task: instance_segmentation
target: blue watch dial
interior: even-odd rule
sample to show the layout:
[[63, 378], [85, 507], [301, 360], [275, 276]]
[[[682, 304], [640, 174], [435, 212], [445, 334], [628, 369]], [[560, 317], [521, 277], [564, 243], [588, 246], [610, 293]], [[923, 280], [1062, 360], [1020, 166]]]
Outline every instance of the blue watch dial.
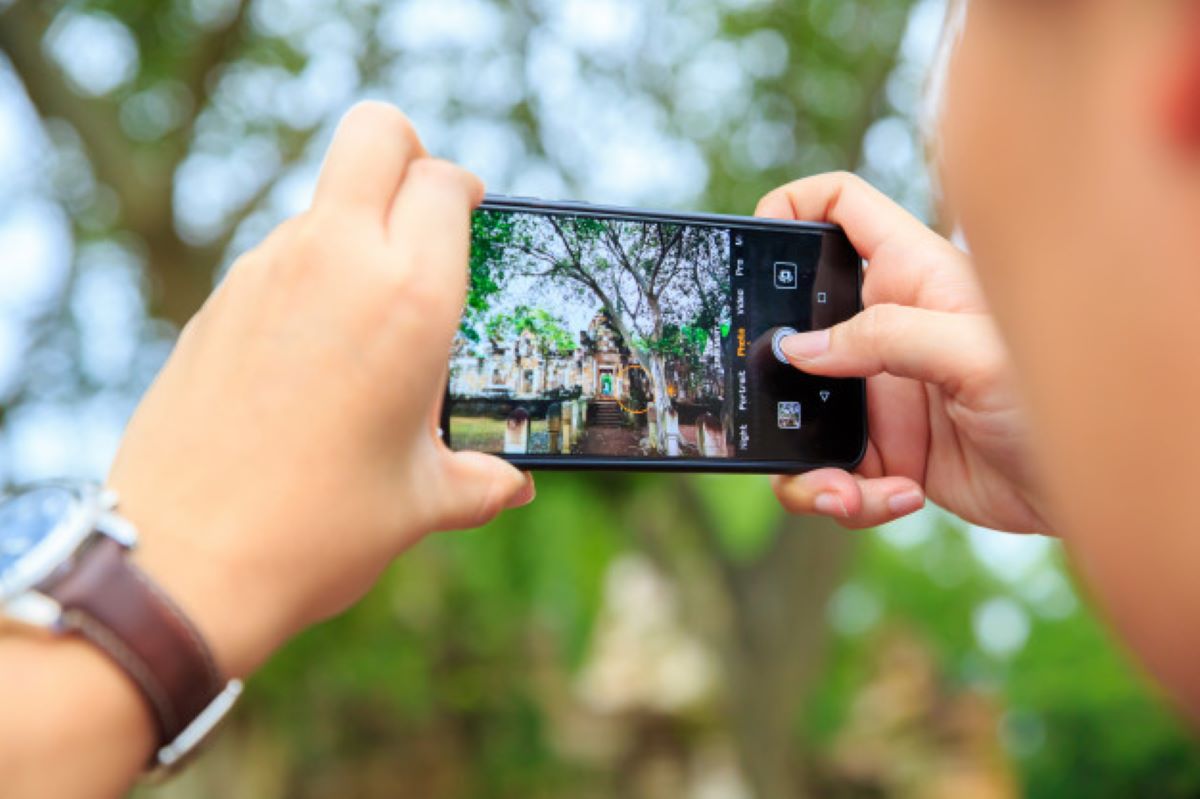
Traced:
[[70, 490], [57, 486], [45, 486], [26, 491], [0, 503], [0, 583], [4, 580], [7, 573], [51, 535], [68, 514], [76, 501]]

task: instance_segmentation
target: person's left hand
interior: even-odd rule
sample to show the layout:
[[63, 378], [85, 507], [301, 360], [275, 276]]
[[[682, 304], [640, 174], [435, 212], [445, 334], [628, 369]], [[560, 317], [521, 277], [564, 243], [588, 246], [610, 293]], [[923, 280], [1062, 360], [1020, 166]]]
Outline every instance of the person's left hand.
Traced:
[[343, 120], [327, 157], [311, 210], [279, 227], [264, 243], [243, 257], [184, 331], [178, 346], [131, 422], [109, 480], [144, 539], [137, 558], [198, 623], [230, 674], [244, 675], [294, 632], [347, 607], [367, 590], [393, 558], [431, 530], [478, 526], [503, 508], [532, 500], [532, 480], [496, 457], [449, 451], [436, 432], [451, 343], [460, 320], [467, 285], [470, 217], [484, 190], [477, 179], [454, 165], [429, 158], [405, 116], [389, 105], [360, 104]]

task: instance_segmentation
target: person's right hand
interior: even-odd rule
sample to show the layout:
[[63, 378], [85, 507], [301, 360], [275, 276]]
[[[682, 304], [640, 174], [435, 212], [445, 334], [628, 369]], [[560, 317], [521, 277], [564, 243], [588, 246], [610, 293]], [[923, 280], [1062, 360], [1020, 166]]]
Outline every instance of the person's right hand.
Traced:
[[825, 514], [852, 528], [877, 526], [917, 511], [927, 498], [972, 523], [1013, 532], [1049, 532], [1032, 466], [1026, 421], [1005, 349], [982, 296], [969, 257], [855, 175], [838, 173], [801, 180], [772, 192], [759, 203], [758, 216], [841, 224], [868, 264], [863, 291], [865, 311], [830, 330], [799, 334], [783, 341], [782, 349], [796, 368], [816, 375], [868, 378], [869, 447], [864, 461], [854, 475], [833, 468], [775, 479], [776, 493], [789, 512]]

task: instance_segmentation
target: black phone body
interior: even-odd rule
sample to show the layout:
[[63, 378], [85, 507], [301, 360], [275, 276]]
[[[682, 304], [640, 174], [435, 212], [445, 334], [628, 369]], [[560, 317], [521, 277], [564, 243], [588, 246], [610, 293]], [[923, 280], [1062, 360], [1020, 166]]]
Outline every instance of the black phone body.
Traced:
[[826, 467], [855, 468], [866, 454], [866, 381], [809, 376], [789, 366], [778, 352], [778, 341], [788, 332], [829, 327], [861, 311], [862, 260], [838, 226], [717, 215], [651, 211], [568, 202], [489, 196], [475, 213], [472, 226], [471, 286], [462, 326], [454, 342], [440, 428], [450, 448], [494, 453], [525, 469], [791, 473]]

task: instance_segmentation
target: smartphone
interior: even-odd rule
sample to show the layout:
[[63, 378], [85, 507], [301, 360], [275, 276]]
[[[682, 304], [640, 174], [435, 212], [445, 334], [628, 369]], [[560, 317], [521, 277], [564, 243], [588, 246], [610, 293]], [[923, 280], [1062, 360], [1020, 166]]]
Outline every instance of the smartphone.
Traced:
[[838, 226], [724, 216], [649, 211], [566, 202], [489, 196], [473, 216], [468, 303], [451, 354], [441, 430], [450, 448], [498, 454], [522, 468], [789, 473], [830, 466], [853, 469], [864, 456], [867, 438], [865, 380], [807, 376], [786, 363], [778, 344], [789, 332], [825, 328], [850, 318], [861, 309], [862, 260]]

